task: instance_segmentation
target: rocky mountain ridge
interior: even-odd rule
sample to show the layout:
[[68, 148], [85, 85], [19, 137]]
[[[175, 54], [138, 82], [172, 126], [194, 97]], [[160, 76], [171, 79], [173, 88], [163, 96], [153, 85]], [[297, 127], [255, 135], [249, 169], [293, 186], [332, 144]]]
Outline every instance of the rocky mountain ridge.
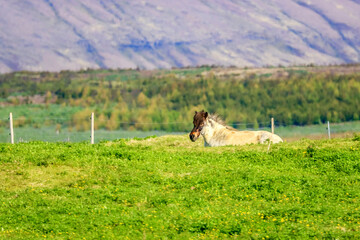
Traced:
[[0, 0], [0, 73], [22, 70], [43, 71], [78, 70], [88, 68], [130, 68], [151, 69], [207, 65], [236, 66], [240, 67], [251, 66], [312, 64], [316, 65], [360, 62], [360, 0], [272, 0], [268, 1], [262, 0], [187, 0], [179, 1], [157, 0], [148, 1], [92, 0], [44, 0], [40, 1], [20, 0]]

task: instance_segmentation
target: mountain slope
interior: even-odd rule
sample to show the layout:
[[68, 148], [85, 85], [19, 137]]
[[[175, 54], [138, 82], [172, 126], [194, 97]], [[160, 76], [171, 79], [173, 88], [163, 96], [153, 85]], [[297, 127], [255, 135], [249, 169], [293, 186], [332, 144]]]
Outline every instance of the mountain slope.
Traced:
[[273, 0], [269, 1], [261, 0], [244, 1], [236, 0], [187, 0], [179, 1], [157, 0], [150, 1], [90, 0], [45, 0], [41, 1], [19, 0], [0, 0], [0, 72], [7, 72], [17, 70], [37, 70], [55, 71], [67, 69], [73, 70], [85, 68], [134, 68], [138, 67], [148, 69], [193, 66], [210, 64], [221, 65], [252, 66], [300, 64], [324, 64], [360, 62], [360, 0], [291, 0], [287, 1]]

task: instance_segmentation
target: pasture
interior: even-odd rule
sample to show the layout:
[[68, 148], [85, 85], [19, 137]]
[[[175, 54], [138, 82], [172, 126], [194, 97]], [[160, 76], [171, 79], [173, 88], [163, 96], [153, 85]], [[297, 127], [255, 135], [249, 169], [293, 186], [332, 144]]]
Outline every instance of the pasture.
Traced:
[[343, 239], [348, 238], [355, 239], [360, 237], [360, 137], [356, 135], [350, 138], [326, 140], [300, 140], [273, 145], [269, 150], [267, 145], [230, 146], [204, 149], [202, 141], [191, 143], [187, 135], [175, 136], [151, 137], [134, 140], [118, 140], [91, 145], [87, 143], [56, 143], [36, 142], [12, 144], [0, 143], [0, 239], [190, 239], [301, 239], [314, 238]]

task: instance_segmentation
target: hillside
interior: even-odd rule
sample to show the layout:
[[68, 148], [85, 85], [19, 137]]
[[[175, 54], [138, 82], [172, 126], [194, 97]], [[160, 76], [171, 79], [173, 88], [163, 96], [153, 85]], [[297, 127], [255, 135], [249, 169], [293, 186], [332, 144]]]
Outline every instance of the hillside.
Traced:
[[132, 68], [151, 69], [207, 65], [234, 66], [254, 66], [304, 64], [320, 64], [351, 63], [360, 61], [360, 2], [356, 0], [338, 0], [334, 1], [310, 0], [271, 1], [259, 0], [250, 1], [188, 0], [179, 2], [162, 0], [148, 1], [122, 1], [118, 0], [104, 1], [85, 0], [81, 1], [69, 0], [65, 1], [57, 0], [32, 1], [28, 0], [16, 0], [12, 1], [0, 0], [0, 73], [23, 70], [42, 71], [76, 70], [90, 68]]

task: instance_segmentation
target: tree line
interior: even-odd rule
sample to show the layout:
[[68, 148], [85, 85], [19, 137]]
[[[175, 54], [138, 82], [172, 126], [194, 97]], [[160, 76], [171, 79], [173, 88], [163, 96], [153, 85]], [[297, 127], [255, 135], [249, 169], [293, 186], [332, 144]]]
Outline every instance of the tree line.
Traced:
[[0, 101], [5, 105], [20, 105], [33, 104], [26, 100], [37, 94], [44, 96], [42, 104], [56, 104], [63, 107], [80, 107], [72, 116], [72, 124], [79, 130], [88, 130], [88, 117], [93, 110], [97, 116], [96, 127], [110, 130], [121, 129], [184, 131], [191, 126], [194, 111], [204, 109], [209, 112], [215, 112], [221, 115], [229, 125], [239, 128], [255, 128], [268, 126], [270, 117], [275, 117], [277, 125], [300, 125], [319, 124], [327, 121], [336, 122], [359, 120], [360, 108], [360, 73], [338, 74], [325, 71], [318, 73], [303, 71], [283, 70], [289, 74], [282, 76], [276, 76], [269, 74], [250, 74], [241, 77], [230, 74], [219, 75], [213, 74], [200, 74], [210, 68], [204, 69], [162, 70], [155, 71], [121, 70], [89, 70], [76, 72], [64, 71], [56, 73], [46, 72], [37, 73], [31, 72], [17, 72], [0, 75]]

